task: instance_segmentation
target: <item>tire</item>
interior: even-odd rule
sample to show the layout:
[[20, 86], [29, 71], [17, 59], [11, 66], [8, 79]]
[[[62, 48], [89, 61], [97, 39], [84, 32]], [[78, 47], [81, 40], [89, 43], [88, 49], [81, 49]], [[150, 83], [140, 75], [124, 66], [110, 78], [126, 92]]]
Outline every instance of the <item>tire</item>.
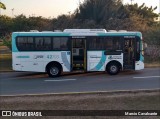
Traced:
[[119, 65], [116, 63], [110, 63], [107, 67], [107, 72], [111, 75], [115, 75], [119, 73], [120, 69]]
[[51, 76], [52, 78], [60, 76], [61, 72], [61, 67], [57, 65], [51, 65], [47, 68], [47, 72], [50, 78]]

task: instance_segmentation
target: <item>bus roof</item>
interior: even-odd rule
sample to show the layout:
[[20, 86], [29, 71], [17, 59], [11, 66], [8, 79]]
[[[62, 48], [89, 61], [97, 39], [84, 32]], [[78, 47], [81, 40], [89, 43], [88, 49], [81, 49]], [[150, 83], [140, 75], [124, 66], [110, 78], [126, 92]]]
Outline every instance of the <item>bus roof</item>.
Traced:
[[113, 30], [109, 30], [109, 32], [108, 32], [104, 29], [66, 29], [62, 32], [58, 31], [59, 32], [55, 31], [57, 32], [49, 31], [44, 31], [40, 32], [36, 31], [35, 33], [35, 31], [27, 32], [13, 32], [13, 35], [16, 36], [124, 36], [129, 35], [134, 36], [132, 35], [137, 36], [142, 36], [141, 32], [133, 31], [127, 31], [123, 30], [117, 31]]

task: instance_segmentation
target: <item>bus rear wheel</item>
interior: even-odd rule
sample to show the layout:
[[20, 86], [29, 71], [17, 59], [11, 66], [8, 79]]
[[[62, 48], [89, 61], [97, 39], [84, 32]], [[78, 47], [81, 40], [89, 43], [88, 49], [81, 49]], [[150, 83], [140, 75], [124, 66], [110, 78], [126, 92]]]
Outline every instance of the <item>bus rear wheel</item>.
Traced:
[[107, 72], [111, 75], [115, 75], [119, 73], [120, 69], [119, 65], [116, 63], [110, 63], [107, 67]]
[[61, 72], [61, 68], [57, 65], [53, 65], [55, 64], [51, 65], [47, 68], [47, 72], [49, 76], [50, 77], [54, 77], [52, 78], [60, 76]]

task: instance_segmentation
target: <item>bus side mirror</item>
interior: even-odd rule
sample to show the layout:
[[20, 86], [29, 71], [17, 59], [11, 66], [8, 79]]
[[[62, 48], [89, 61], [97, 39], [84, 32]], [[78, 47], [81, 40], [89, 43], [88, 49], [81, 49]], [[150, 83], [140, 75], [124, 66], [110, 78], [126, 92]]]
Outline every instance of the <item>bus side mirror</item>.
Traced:
[[146, 50], [148, 46], [146, 42], [143, 43], [144, 49], [145, 50]]

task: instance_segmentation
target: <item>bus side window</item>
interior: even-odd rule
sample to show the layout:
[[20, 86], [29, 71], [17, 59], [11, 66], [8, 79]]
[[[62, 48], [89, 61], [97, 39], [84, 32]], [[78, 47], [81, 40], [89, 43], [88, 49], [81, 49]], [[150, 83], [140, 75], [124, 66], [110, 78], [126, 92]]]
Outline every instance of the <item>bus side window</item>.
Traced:
[[42, 49], [43, 41], [43, 37], [36, 37], [35, 40], [35, 50], [38, 51]]
[[96, 49], [97, 44], [95, 43], [97, 42], [96, 37], [90, 37], [89, 41], [90, 41], [89, 45], [89, 49], [92, 50]]
[[68, 42], [68, 37], [53, 37], [53, 42], [52, 47], [53, 45], [53, 50], [68, 50], [69, 49]]
[[113, 48], [113, 43], [111, 38], [107, 38], [106, 41], [106, 50], [112, 50]]
[[17, 47], [19, 51], [29, 51], [34, 49], [34, 44], [33, 37], [18, 37], [16, 40]]
[[62, 38], [61, 41], [60, 46], [61, 50], [68, 50], [67, 41], [68, 43], [68, 38]]
[[44, 49], [43, 47], [43, 50], [51, 50], [51, 37], [44, 37], [43, 40], [44, 40], [43, 45]]
[[122, 50], [122, 38], [120, 37], [106, 37], [106, 41], [105, 39], [106, 43], [106, 50], [116, 51], [117, 50]]
[[33, 37], [28, 37], [28, 43], [29, 49], [27, 50], [31, 49], [29, 50], [34, 50], [34, 44]]

